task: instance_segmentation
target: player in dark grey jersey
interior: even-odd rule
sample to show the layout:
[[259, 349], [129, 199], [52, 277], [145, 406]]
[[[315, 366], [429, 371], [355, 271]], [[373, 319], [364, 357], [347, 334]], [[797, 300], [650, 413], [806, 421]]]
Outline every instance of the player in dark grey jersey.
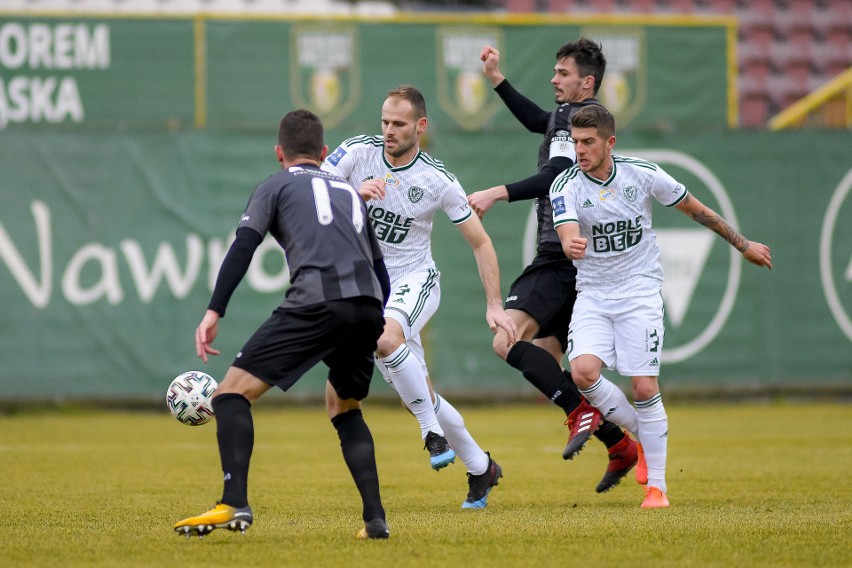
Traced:
[[254, 438], [251, 405], [274, 385], [286, 391], [307, 371], [321, 361], [329, 367], [327, 395], [335, 401], [329, 416], [339, 435], [343, 455], [362, 498], [364, 527], [356, 534], [360, 538], [387, 538], [389, 534], [380, 495], [372, 436], [362, 416], [359, 402], [367, 396], [373, 369], [373, 355], [384, 326], [383, 307], [389, 295], [390, 283], [379, 246], [369, 222], [363, 201], [348, 182], [318, 168], [327, 153], [319, 118], [305, 109], [288, 113], [281, 121], [275, 153], [283, 168], [256, 187], [240, 220], [235, 239], [224, 260], [206, 313], [196, 331], [196, 353], [203, 360], [220, 352], [210, 346], [217, 336], [219, 319], [224, 316], [229, 299], [247, 270], [254, 252], [268, 232], [284, 248], [292, 282], [283, 302], [249, 339], [228, 370], [213, 399], [224, 486], [221, 500], [210, 511], [179, 521], [174, 528], [180, 534], [201, 536], [217, 528], [245, 531], [254, 520], [247, 498], [247, 479]]
[[594, 98], [602, 81], [606, 64], [600, 45], [582, 37], [579, 41], [565, 43], [557, 52], [552, 81], [557, 109], [546, 111], [514, 89], [499, 69], [499, 51], [487, 45], [482, 50], [483, 71], [513, 115], [529, 130], [544, 135], [538, 154], [538, 173], [523, 180], [473, 193], [468, 196], [469, 204], [481, 218], [497, 201], [515, 201], [535, 199], [538, 225], [537, 255], [512, 285], [504, 306], [518, 327], [518, 341], [510, 348], [498, 331], [493, 344], [495, 353], [522, 372], [525, 378], [566, 413], [570, 430], [569, 441], [563, 454], [564, 459], [572, 459], [592, 433], [607, 446], [609, 455], [608, 468], [595, 490], [601, 493], [617, 485], [637, 462], [637, 444], [616, 426], [602, 419], [601, 414], [582, 399], [568, 372], [562, 369], [561, 363], [567, 348], [568, 329], [575, 298], [576, 267], [565, 256], [553, 225], [552, 210], [548, 194], [550, 186], [558, 174], [572, 166], [575, 159], [570, 123], [571, 116], [586, 105], [601, 104]]

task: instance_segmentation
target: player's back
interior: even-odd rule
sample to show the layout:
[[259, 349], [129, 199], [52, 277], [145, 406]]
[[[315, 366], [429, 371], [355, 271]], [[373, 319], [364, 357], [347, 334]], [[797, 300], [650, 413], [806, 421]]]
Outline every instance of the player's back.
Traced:
[[367, 222], [363, 202], [349, 183], [314, 166], [295, 166], [272, 175], [257, 187], [240, 222], [240, 226], [250, 226], [262, 234], [268, 231], [285, 250], [291, 283], [286, 295], [284, 306], [308, 305], [339, 299], [361, 296], [382, 299], [381, 289], [373, 271], [373, 261], [380, 253], [372, 231]]

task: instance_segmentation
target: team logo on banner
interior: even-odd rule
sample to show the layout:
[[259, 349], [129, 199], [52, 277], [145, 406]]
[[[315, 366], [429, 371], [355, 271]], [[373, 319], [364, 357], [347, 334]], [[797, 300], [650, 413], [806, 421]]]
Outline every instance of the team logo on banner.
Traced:
[[332, 128], [350, 114], [357, 105], [360, 97], [360, 73], [357, 55], [359, 51], [357, 34], [355, 26], [327, 26], [306, 24], [294, 26], [292, 35], [290, 84], [293, 101], [298, 105], [308, 108], [320, 116], [326, 128]]
[[627, 29], [614, 32], [611, 28], [585, 29], [582, 35], [593, 38], [601, 43], [607, 63], [605, 75], [596, 98], [614, 114], [619, 128], [629, 124], [632, 120], [645, 105], [647, 88], [647, 76], [646, 51], [643, 31], [639, 29]]
[[491, 85], [482, 73], [482, 64], [479, 57], [482, 46], [489, 45], [501, 50], [502, 34], [497, 28], [475, 28], [439, 27], [437, 31], [437, 80], [439, 105], [460, 126], [467, 130], [478, 130], [500, 109], [501, 103], [493, 93]]

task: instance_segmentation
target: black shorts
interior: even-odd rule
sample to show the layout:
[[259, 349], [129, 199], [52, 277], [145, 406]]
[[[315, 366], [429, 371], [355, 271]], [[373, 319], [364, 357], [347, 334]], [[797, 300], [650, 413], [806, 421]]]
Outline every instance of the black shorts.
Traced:
[[329, 368], [328, 379], [340, 398], [361, 400], [367, 397], [374, 366], [374, 354], [384, 326], [383, 310], [379, 300], [362, 297], [337, 300], [296, 309], [278, 307], [246, 343], [233, 362], [233, 366], [245, 370], [265, 382], [286, 391], [317, 363], [323, 361]]
[[571, 261], [564, 257], [558, 258], [545, 255], [537, 255], [532, 262], [513, 282], [504, 306], [507, 309], [515, 309], [525, 311], [538, 323], [540, 328], [536, 338], [555, 337], [560, 341], [564, 353], [567, 348], [567, 337], [573, 308], [576, 298], [576, 269]]

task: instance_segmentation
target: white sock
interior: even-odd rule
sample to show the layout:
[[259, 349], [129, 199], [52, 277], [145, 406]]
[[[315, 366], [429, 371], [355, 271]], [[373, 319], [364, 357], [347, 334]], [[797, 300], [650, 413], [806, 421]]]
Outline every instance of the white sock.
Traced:
[[488, 455], [479, 447], [466, 428], [462, 415], [445, 399], [435, 393], [436, 402], [434, 408], [438, 421], [443, 429], [447, 441], [465, 465], [469, 473], [473, 475], [480, 475], [487, 470], [489, 462]]
[[639, 426], [638, 437], [643, 449], [648, 469], [648, 485], [658, 488], [665, 493], [666, 489], [665, 475], [667, 454], [668, 422], [660, 392], [645, 401], [635, 401]]
[[636, 411], [621, 390], [610, 381], [601, 375], [598, 381], [587, 389], [579, 389], [580, 393], [586, 398], [589, 403], [600, 411], [605, 419], [622, 427], [633, 433], [638, 432], [638, 421]]
[[382, 358], [382, 361], [389, 371], [389, 380], [405, 405], [417, 419], [420, 425], [422, 440], [430, 431], [444, 437], [444, 432], [439, 424], [432, 404], [423, 364], [405, 343], [403, 344], [387, 357]]

